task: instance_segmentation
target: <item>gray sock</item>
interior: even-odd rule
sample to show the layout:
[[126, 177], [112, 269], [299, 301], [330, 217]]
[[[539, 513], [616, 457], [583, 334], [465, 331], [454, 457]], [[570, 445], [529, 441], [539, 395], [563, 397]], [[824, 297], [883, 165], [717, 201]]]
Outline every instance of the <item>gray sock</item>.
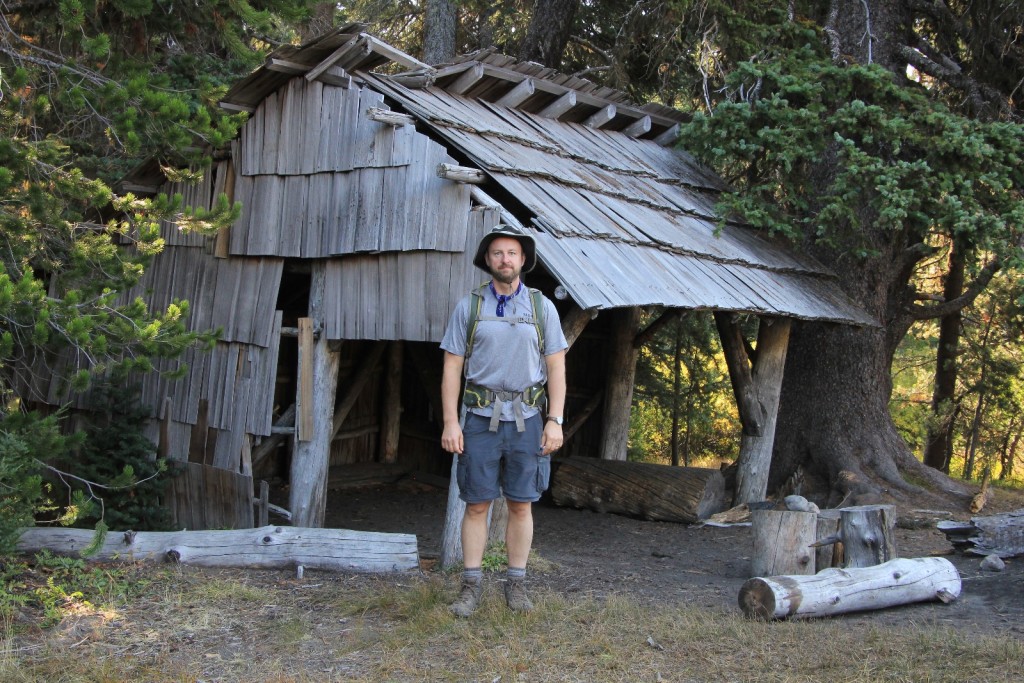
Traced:
[[462, 575], [462, 580], [473, 583], [482, 583], [482, 567], [477, 567], [475, 568], [464, 568]]
[[506, 573], [507, 578], [525, 578], [526, 572], [526, 567], [518, 568], [509, 566]]

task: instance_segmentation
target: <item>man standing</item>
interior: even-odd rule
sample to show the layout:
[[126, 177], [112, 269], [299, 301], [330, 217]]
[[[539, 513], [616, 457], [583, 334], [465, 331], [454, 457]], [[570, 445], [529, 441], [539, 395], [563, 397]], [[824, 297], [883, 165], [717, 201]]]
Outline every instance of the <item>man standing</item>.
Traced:
[[[482, 239], [472, 263], [490, 274], [491, 280], [462, 299], [453, 312], [440, 347], [445, 350], [442, 384], [443, 422], [442, 447], [458, 456], [457, 475], [461, 499], [467, 503], [461, 529], [464, 569], [460, 594], [450, 609], [457, 616], [467, 617], [477, 609], [482, 593], [482, 562], [488, 534], [487, 517], [491, 502], [504, 493], [509, 512], [506, 539], [509, 566], [504, 591], [508, 608], [519, 612], [533, 608], [523, 584], [533, 535], [532, 503], [538, 500], [550, 481], [550, 454], [563, 445], [562, 421], [566, 390], [565, 369], [566, 342], [555, 306], [545, 296], [524, 286], [520, 278], [537, 264], [534, 238], [518, 228], [500, 224]], [[460, 421], [460, 390], [464, 374], [466, 384]], [[548, 415], [541, 414], [546, 386]]]

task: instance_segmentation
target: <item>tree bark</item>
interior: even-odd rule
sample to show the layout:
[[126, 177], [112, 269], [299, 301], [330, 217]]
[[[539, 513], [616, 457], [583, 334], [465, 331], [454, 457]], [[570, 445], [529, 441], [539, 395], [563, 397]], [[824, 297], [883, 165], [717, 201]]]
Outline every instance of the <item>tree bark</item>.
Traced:
[[551, 496], [555, 504], [631, 516], [651, 520], [693, 523], [704, 519], [724, 508], [724, 480], [719, 469], [685, 468], [647, 463], [620, 462], [584, 457], [570, 457], [556, 460], [551, 483]]
[[527, 33], [519, 52], [519, 61], [533, 61], [557, 70], [561, 64], [566, 45], [571, 34], [575, 14], [580, 0], [536, 0]]
[[803, 512], [784, 510], [753, 510], [751, 514], [753, 545], [751, 560], [751, 571], [753, 576], [798, 575], [813, 575], [815, 571], [815, 553], [811, 546], [817, 538], [817, 514], [813, 512]]
[[639, 326], [640, 312], [638, 308], [619, 309], [611, 313], [613, 317], [613, 328], [604, 405], [603, 422], [604, 429], [600, 458], [608, 460], [626, 460], [628, 455], [628, 442], [630, 415], [638, 352], [633, 342]]
[[423, 51], [423, 62], [433, 65], [451, 61], [456, 52], [457, 14], [457, 6], [450, 0], [427, 0], [424, 22]]
[[[962, 314], [959, 310], [941, 318], [931, 408], [935, 423], [929, 430], [924, 457], [925, 464], [948, 474], [952, 451], [952, 437], [955, 412], [953, 408], [958, 370], [957, 362]], [[944, 284], [944, 299], [950, 302], [963, 294], [966, 259], [963, 247], [953, 243], [950, 249], [948, 272]]]
[[739, 605], [746, 616], [767, 619], [822, 617], [856, 611], [870, 610], [936, 599], [948, 602], [959, 596], [962, 585], [957, 569], [945, 558], [900, 558], [877, 566], [853, 569], [827, 569], [812, 576], [783, 576], [772, 578], [755, 577], [744, 583], [739, 593]]

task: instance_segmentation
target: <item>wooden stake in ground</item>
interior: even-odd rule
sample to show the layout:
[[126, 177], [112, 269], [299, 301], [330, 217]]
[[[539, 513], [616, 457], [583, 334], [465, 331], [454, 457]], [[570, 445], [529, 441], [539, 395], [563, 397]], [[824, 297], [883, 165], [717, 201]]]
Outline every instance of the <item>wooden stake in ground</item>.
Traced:
[[856, 611], [873, 610], [904, 604], [938, 599], [948, 603], [960, 596], [961, 580], [955, 567], [945, 558], [926, 557], [922, 558], [900, 558], [875, 566], [850, 569], [826, 569], [813, 576], [754, 577], [744, 583], [739, 592], [739, 605], [746, 616], [768, 619], [821, 617]]

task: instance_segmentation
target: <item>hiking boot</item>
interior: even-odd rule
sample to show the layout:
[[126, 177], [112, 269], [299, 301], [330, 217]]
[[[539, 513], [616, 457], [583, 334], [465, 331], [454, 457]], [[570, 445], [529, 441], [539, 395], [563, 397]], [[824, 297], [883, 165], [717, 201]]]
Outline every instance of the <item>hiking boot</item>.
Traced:
[[459, 597], [449, 607], [450, 612], [459, 617], [468, 617], [476, 610], [479, 605], [482, 593], [482, 582], [475, 582], [463, 580]]
[[504, 589], [506, 601], [509, 608], [515, 612], [525, 612], [533, 609], [533, 605], [528, 596], [523, 578], [507, 578]]

